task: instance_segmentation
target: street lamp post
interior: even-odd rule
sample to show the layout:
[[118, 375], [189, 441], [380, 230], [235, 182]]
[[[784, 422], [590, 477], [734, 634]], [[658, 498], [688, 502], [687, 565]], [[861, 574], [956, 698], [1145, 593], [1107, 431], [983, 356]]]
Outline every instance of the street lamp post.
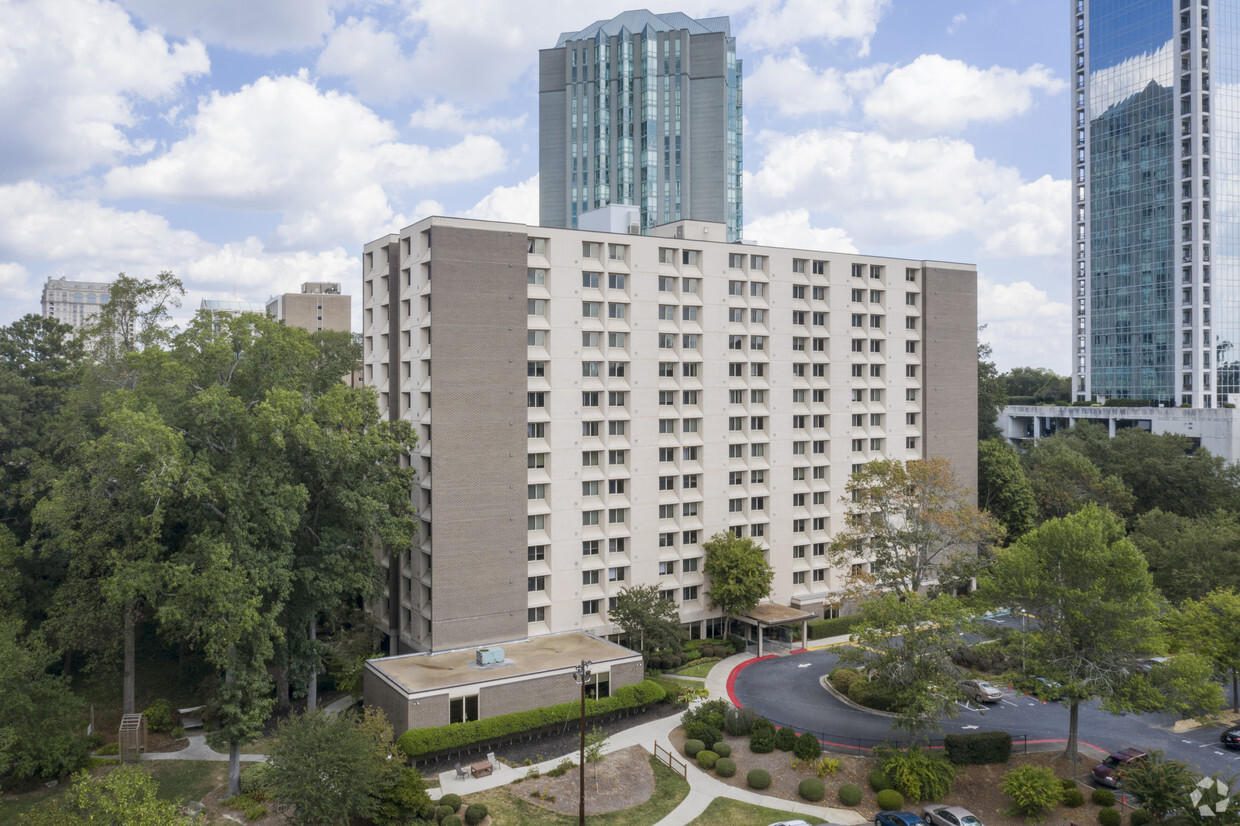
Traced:
[[579, 826], [584, 826], [585, 820], [584, 795], [585, 791], [584, 755], [586, 733], [585, 714], [586, 686], [591, 676], [590, 666], [592, 662], [584, 659], [580, 665], [574, 668], [574, 678], [581, 690], [580, 697], [580, 740], [579, 763]]

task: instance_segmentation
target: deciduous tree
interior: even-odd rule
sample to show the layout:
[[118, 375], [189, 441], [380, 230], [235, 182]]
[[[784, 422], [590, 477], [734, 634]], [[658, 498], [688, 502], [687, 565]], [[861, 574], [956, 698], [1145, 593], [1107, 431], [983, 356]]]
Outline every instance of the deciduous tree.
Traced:
[[1037, 503], [1030, 483], [1014, 447], [1006, 441], [999, 439], [988, 439], [979, 443], [978, 456], [978, 506], [1000, 522], [1006, 530], [1006, 541], [1011, 542], [1033, 528], [1037, 518]]
[[[999, 374], [993, 360], [991, 346], [979, 339], [978, 346], [978, 436], [979, 440], [1002, 437], [996, 423], [999, 411], [1007, 404], [1007, 391], [1004, 380]], [[983, 333], [987, 325], [981, 325], [978, 332]]]
[[1123, 517], [1131, 512], [1134, 500], [1131, 492], [1118, 476], [1104, 476], [1095, 464], [1068, 441], [1058, 437], [1040, 440], [1026, 449], [1022, 460], [1038, 507], [1040, 521], [1064, 517], [1092, 502], [1107, 508]]
[[20, 778], [36, 776], [55, 778], [76, 770], [86, 762], [87, 752], [82, 721], [83, 701], [73, 694], [66, 678], [48, 673], [57, 658], [37, 636], [24, 636], [21, 621], [0, 618], [0, 773], [11, 773]]
[[723, 611], [728, 620], [757, 606], [761, 600], [769, 595], [774, 573], [762, 548], [750, 537], [738, 537], [729, 531], [720, 531], [703, 544], [706, 554], [703, 570], [709, 579], [710, 587], [708, 594], [713, 605]]
[[684, 635], [675, 603], [661, 598], [659, 586], [651, 584], [622, 588], [616, 598], [616, 605], [608, 610], [609, 618], [623, 629], [629, 638], [630, 646], [635, 638], [642, 654], [646, 655], [653, 651], [669, 648], [679, 651]]
[[1177, 634], [1187, 648], [1207, 657], [1218, 670], [1228, 674], [1231, 679], [1233, 711], [1240, 712], [1240, 627], [1240, 593], [1232, 589], [1220, 589], [1211, 592], [1199, 600], [1187, 600], [1182, 604], [1179, 616], [1173, 621]]
[[1221, 588], [1240, 590], [1240, 521], [1234, 512], [1222, 511], [1197, 517], [1188, 517], [1165, 512], [1157, 508], [1136, 518], [1130, 534], [1132, 541], [1145, 555], [1156, 586], [1169, 601], [1177, 605], [1188, 599], [1202, 599], [1213, 590]]
[[191, 817], [178, 813], [176, 801], [161, 800], [157, 795], [158, 785], [151, 775], [137, 767], [119, 767], [97, 778], [83, 771], [74, 776], [71, 784], [58, 801], [48, 803], [23, 815], [20, 823], [24, 826], [138, 826], [173, 826], [192, 823]]

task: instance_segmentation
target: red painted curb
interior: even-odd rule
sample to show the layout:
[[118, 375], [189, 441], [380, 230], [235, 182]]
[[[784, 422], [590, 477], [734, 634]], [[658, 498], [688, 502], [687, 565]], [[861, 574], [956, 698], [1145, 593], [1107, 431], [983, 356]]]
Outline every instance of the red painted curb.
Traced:
[[777, 655], [772, 654], [748, 660], [737, 665], [732, 671], [727, 679], [726, 686], [726, 690], [730, 701], [734, 706], [741, 707], [741, 705], [737, 699], [735, 694], [734, 687], [736, 679], [740, 672], [744, 669], [755, 663], [776, 657]]

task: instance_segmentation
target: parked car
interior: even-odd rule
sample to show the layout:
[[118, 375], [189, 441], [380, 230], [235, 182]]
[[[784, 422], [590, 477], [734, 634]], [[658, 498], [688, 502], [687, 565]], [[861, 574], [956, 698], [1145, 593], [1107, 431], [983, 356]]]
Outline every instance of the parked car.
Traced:
[[1148, 758], [1148, 753], [1135, 748], [1127, 748], [1120, 751], [1112, 753], [1092, 770], [1093, 778], [1097, 783], [1117, 789], [1122, 788], [1123, 779], [1126, 769], [1132, 762]]
[[1232, 749], [1240, 749], [1240, 725], [1235, 725], [1222, 732], [1220, 736], [1220, 741], [1223, 746]]
[[[810, 823], [802, 819], [795, 819], [794, 820], [780, 821], [769, 825], [771, 826], [813, 826]], [[827, 824], [821, 824], [821, 826], [827, 826]]]
[[874, 822], [875, 826], [926, 826], [925, 822], [915, 814], [911, 812], [901, 811], [893, 811], [889, 810], [879, 812], [875, 817]]
[[980, 820], [968, 810], [957, 806], [936, 805], [925, 808], [923, 812], [924, 819], [929, 826], [983, 826]]
[[987, 681], [978, 679], [969, 679], [960, 681], [959, 685], [963, 693], [968, 697], [979, 702], [997, 702], [1004, 696], [1002, 690]]

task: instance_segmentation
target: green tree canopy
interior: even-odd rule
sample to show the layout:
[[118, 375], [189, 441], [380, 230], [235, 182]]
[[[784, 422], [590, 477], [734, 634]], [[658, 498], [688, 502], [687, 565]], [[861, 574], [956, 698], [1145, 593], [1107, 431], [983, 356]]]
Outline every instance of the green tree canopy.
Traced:
[[82, 721], [84, 702], [72, 693], [67, 678], [51, 674], [48, 669], [59, 659], [35, 636], [23, 637], [20, 620], [0, 618], [0, 774], [9, 772], [20, 778], [37, 776], [55, 778], [77, 770], [86, 762], [87, 752]]
[[46, 803], [21, 817], [21, 826], [147, 826], [172, 826], [191, 823], [191, 817], [177, 813], [177, 802], [159, 799], [157, 795], [158, 783], [145, 771], [136, 767], [118, 767], [101, 776], [95, 777], [83, 771], [75, 775], [67, 790], [57, 801]]
[[713, 605], [724, 612], [729, 619], [752, 609], [769, 595], [774, 573], [766, 558], [764, 550], [750, 537], [739, 537], [728, 531], [720, 531], [703, 544], [706, 554], [703, 569], [711, 584], [708, 594]]
[[1037, 506], [1040, 521], [1064, 517], [1090, 503], [1095, 503], [1125, 517], [1131, 511], [1134, 500], [1132, 493], [1118, 476], [1104, 477], [1099, 468], [1073, 444], [1058, 436], [1040, 440], [1027, 447], [1022, 458]]
[[668, 648], [678, 651], [685, 634], [674, 601], [661, 599], [659, 586], [651, 584], [622, 588], [616, 598], [616, 605], [608, 610], [610, 620], [620, 626], [628, 636], [630, 647], [636, 639], [640, 650], [644, 656], [651, 652]]
[[1020, 462], [1020, 458], [1012, 445], [1002, 439], [988, 439], [979, 443], [978, 456], [978, 506], [999, 521], [1006, 531], [1006, 540], [1010, 542], [1031, 530], [1037, 519], [1038, 509], [1032, 486]]
[[1207, 658], [1217, 670], [1228, 674], [1231, 678], [1233, 711], [1240, 712], [1240, 595], [1234, 588], [1213, 590], [1199, 600], [1188, 599], [1183, 602], [1178, 616], [1173, 615], [1171, 623], [1183, 647]]
[[1070, 379], [1046, 368], [1032, 367], [1016, 367], [1001, 375], [1009, 397], [1031, 397], [1037, 402], [1069, 401], [1071, 396], [1071, 388]]
[[1132, 541], [1145, 555], [1156, 586], [1169, 601], [1177, 605], [1188, 599], [1202, 599], [1211, 591], [1220, 588], [1240, 589], [1240, 520], [1234, 512], [1220, 511], [1198, 517], [1184, 517], [1155, 508], [1137, 518], [1130, 534]]
[[[1004, 380], [999, 374], [993, 361], [991, 345], [978, 339], [978, 438], [982, 440], [1002, 437], [996, 423], [999, 412], [1007, 403], [1007, 390]], [[986, 324], [979, 327], [979, 334], [985, 330]]]

